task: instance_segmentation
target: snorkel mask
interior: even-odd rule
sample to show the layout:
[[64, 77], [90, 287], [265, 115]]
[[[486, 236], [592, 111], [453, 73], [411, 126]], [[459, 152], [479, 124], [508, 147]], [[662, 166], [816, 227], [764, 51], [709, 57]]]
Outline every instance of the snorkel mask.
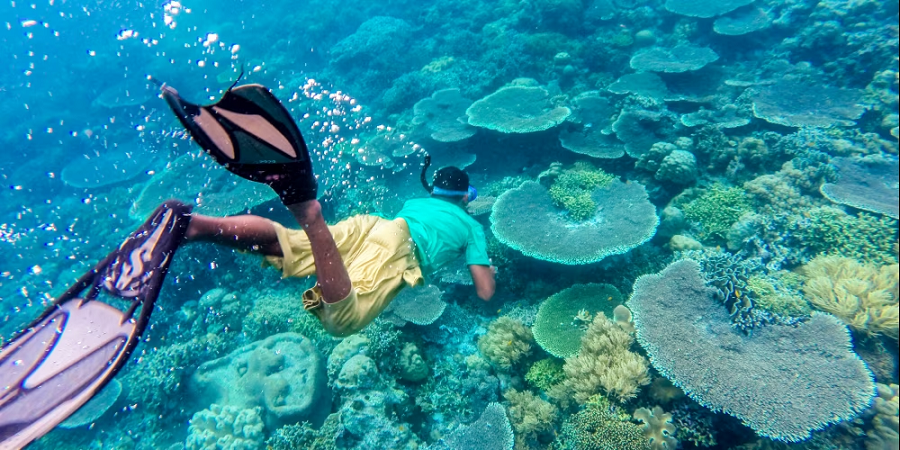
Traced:
[[468, 201], [471, 202], [477, 198], [477, 190], [474, 186], [468, 185], [467, 190], [454, 190], [428, 184], [426, 180], [426, 173], [430, 165], [430, 155], [426, 155], [424, 159], [424, 163], [420, 178], [421, 183], [426, 190], [435, 195], [446, 196], [451, 197], [468, 195]]

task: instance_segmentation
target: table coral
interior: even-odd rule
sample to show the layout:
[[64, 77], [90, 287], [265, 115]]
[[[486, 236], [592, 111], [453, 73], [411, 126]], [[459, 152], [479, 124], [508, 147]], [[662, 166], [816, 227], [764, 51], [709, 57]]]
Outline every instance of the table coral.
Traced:
[[599, 261], [610, 255], [625, 253], [650, 239], [653, 235], [658, 224], [655, 208], [649, 201], [645, 188], [639, 183], [625, 183], [614, 181], [606, 187], [595, 189], [589, 196], [596, 206], [594, 218], [577, 222], [572, 220], [555, 205], [547, 189], [538, 183], [527, 181], [518, 188], [506, 192], [496, 201], [490, 218], [492, 231], [498, 240], [529, 257], [566, 264], [586, 264]]
[[883, 214], [894, 219], [900, 219], [900, 191], [898, 191], [898, 169], [900, 169], [897, 159], [888, 159], [881, 157], [856, 158], [836, 157], [831, 161], [838, 169], [838, 178], [836, 182], [823, 184], [820, 188], [822, 195], [834, 202], [871, 212]]
[[807, 278], [803, 288], [806, 298], [818, 308], [834, 315], [842, 320], [855, 330], [869, 334], [883, 334], [897, 340], [900, 321], [898, 313], [898, 279], [898, 264], [879, 266], [863, 264], [851, 258], [836, 256], [819, 256], [800, 270]]
[[[854, 89], [847, 89], [818, 85], [809, 85], [787, 80], [781, 80], [775, 84], [758, 89], [752, 96], [754, 116], [772, 123], [792, 127], [815, 127], [828, 128], [836, 126], [853, 126], [862, 115], [866, 108], [862, 101], [862, 93]], [[821, 101], [828, 98], [827, 102]]]
[[630, 65], [632, 69], [639, 71], [678, 73], [698, 70], [709, 64], [718, 60], [719, 56], [712, 49], [705, 47], [700, 47], [687, 44], [683, 44], [670, 48], [655, 47], [639, 51], [631, 58]]
[[507, 86], [475, 102], [467, 109], [468, 123], [473, 126], [490, 129], [503, 133], [530, 133], [546, 130], [562, 123], [572, 113], [568, 107], [554, 105], [547, 90], [538, 86]]
[[486, 408], [478, 420], [469, 425], [462, 425], [433, 445], [426, 447], [426, 450], [453, 450], [457, 449], [478, 450], [513, 450], [514, 438], [513, 430], [504, 407], [497, 403], [491, 403]]
[[176, 199], [196, 205], [193, 212], [210, 215], [229, 215], [244, 211], [277, 197], [274, 191], [266, 186], [234, 176], [204, 153], [188, 153], [174, 160], [164, 169], [158, 172], [148, 181], [131, 207], [129, 214], [134, 219], [142, 220], [148, 215], [162, 202], [169, 199]]
[[428, 98], [422, 99], [414, 105], [414, 117], [411, 123], [423, 127], [436, 142], [457, 142], [468, 138], [474, 135], [476, 130], [466, 123], [466, 111], [473, 101], [462, 96], [458, 88], [438, 90]]
[[768, 28], [772, 25], [772, 20], [766, 11], [760, 8], [751, 8], [738, 11], [731, 15], [717, 18], [714, 23], [713, 30], [719, 34], [731, 36], [738, 36], [747, 34]]
[[574, 356], [581, 345], [581, 340], [592, 317], [599, 313], [604, 313], [611, 316], [614, 308], [622, 303], [622, 294], [614, 287], [607, 284], [596, 284], [592, 283], [573, 286], [551, 296], [542, 302], [532, 328], [535, 340], [543, 349], [552, 355], [561, 358]]
[[611, 117], [615, 114], [616, 110], [609, 100], [596, 91], [589, 91], [576, 96], [571, 102], [571, 108], [573, 112], [569, 119], [575, 126], [560, 133], [559, 139], [562, 147], [577, 153], [599, 158], [617, 158], [624, 155], [624, 144], [613, 135], [611, 129]]
[[665, 5], [666, 10], [674, 13], [692, 17], [707, 18], [713, 17], [727, 13], [750, 3], [753, 1], [751, 0], [666, 0]]
[[838, 319], [826, 314], [816, 313], [807, 321], [794, 326], [768, 325], [748, 336], [735, 329], [728, 313], [714, 298], [714, 290], [706, 286], [697, 263], [690, 260], [681, 260], [670, 265], [659, 274], [642, 276], [635, 282], [634, 291], [628, 305], [634, 313], [638, 341], [647, 352], [654, 367], [697, 402], [714, 411], [722, 411], [738, 418], [760, 435], [779, 441], [794, 442], [807, 439], [812, 432], [834, 423], [852, 419], [870, 403], [875, 388], [872, 375], [863, 362], [852, 350], [849, 331]]

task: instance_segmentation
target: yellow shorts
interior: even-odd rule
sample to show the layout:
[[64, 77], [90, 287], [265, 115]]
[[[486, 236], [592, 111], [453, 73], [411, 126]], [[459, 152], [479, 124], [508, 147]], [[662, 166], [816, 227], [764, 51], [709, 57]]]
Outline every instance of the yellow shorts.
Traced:
[[[348, 336], [357, 332], [373, 321], [405, 286], [416, 286], [424, 281], [407, 224], [403, 219], [389, 220], [375, 216], [359, 215], [344, 220], [329, 228], [346, 267], [352, 284], [352, 289], [347, 298], [335, 303], [324, 303], [319, 286], [314, 287], [303, 293], [304, 308], [316, 316], [330, 334], [340, 337]], [[315, 275], [315, 264], [307, 235], [303, 230], [288, 229], [276, 223], [275, 227], [283, 257], [266, 257], [269, 263], [282, 270], [284, 277], [304, 277]]]

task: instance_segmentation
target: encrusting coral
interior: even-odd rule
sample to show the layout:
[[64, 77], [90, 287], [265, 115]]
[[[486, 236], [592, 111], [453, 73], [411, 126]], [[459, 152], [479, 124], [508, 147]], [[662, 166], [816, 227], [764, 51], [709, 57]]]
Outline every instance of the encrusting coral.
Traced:
[[508, 317], [501, 317], [490, 325], [487, 333], [478, 340], [478, 347], [482, 355], [498, 370], [508, 371], [517, 363], [531, 354], [534, 342], [532, 332], [519, 321]]
[[601, 392], [619, 401], [627, 400], [637, 395], [638, 387], [649, 384], [648, 361], [638, 354], [629, 350], [634, 340], [633, 336], [602, 314], [598, 312], [582, 339], [581, 349], [577, 355], [567, 359], [563, 369], [566, 374], [565, 385], [572, 391], [576, 402], [583, 404], [591, 397]]
[[897, 339], [900, 322], [900, 312], [898, 312], [898, 283], [900, 277], [897, 264], [879, 266], [863, 264], [854, 259], [836, 256], [819, 256], [800, 270], [808, 277], [803, 289], [808, 300], [818, 308], [837, 316], [855, 330], [868, 334], [882, 334]]

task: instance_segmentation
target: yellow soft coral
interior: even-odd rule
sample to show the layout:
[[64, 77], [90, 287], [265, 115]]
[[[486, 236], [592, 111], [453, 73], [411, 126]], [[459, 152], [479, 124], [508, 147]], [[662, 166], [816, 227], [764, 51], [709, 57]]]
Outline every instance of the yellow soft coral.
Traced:
[[629, 350], [633, 342], [633, 336], [611, 321], [602, 312], [597, 314], [582, 339], [579, 354], [565, 360], [564, 370], [566, 377], [565, 384], [572, 392], [576, 401], [583, 404], [593, 395], [604, 392], [610, 397], [623, 401], [636, 396], [638, 388], [649, 383], [647, 359]]
[[900, 311], [898, 311], [898, 283], [900, 277], [897, 264], [878, 267], [868, 264], [863, 264], [854, 259], [836, 256], [819, 256], [801, 269], [802, 273], [808, 277], [803, 289], [808, 300], [815, 306], [838, 317], [855, 330], [873, 335], [882, 334], [897, 339], [900, 325]]

